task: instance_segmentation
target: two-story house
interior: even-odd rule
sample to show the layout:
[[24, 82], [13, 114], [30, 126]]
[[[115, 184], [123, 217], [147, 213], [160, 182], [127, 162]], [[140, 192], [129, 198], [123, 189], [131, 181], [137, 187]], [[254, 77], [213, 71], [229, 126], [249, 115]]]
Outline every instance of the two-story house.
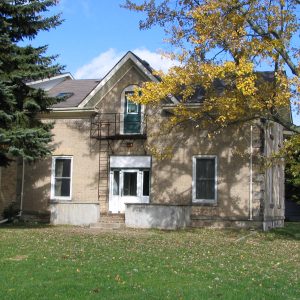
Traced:
[[[32, 83], [32, 86], [45, 88], [51, 96], [65, 97], [65, 101], [54, 106], [50, 114], [40, 116], [46, 122], [55, 122], [53, 133], [53, 153], [51, 157], [33, 164], [24, 163], [10, 166], [17, 178], [17, 187], [12, 188], [11, 197], [18, 198], [22, 206], [22, 217], [33, 215], [49, 216], [52, 224], [65, 224], [86, 225], [105, 221], [117, 215], [124, 219], [126, 226], [146, 228], [152, 227], [171, 229], [189, 226], [217, 226], [260, 227], [265, 229], [284, 225], [284, 169], [282, 163], [277, 163], [267, 168], [263, 167], [259, 156], [268, 156], [280, 147], [283, 138], [281, 125], [262, 120], [252, 123], [226, 128], [213, 139], [207, 138], [207, 134], [199, 127], [186, 124], [179, 130], [168, 135], [159, 135], [159, 126], [169, 118], [180, 100], [172, 96], [156, 110], [131, 102], [129, 98], [135, 87], [146, 81], [158, 81], [149, 65], [130, 51], [100, 80], [74, 80], [71, 75], [61, 76], [54, 81], [50, 79]], [[161, 159], [150, 152], [151, 145], [163, 145], [167, 141], [174, 146], [172, 156]], [[188, 103], [195, 110], [201, 103], [195, 96], [195, 100]], [[2, 178], [1, 187], [8, 179]]]

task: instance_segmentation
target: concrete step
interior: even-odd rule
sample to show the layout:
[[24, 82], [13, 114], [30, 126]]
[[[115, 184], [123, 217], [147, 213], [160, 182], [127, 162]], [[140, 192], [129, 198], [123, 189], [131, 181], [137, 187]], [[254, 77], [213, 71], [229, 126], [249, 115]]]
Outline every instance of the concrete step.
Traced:
[[106, 215], [102, 214], [104, 215], [100, 215], [100, 222], [103, 223], [125, 223], [125, 215], [123, 214], [108, 214]]

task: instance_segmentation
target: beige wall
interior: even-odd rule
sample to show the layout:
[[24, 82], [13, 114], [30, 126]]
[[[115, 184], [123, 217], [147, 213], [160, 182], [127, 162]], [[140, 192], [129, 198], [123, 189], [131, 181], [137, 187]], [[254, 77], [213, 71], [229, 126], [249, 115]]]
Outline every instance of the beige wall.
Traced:
[[[178, 141], [174, 149], [174, 154], [172, 158], [161, 161], [153, 158], [152, 181], [152, 189], [151, 198], [152, 202], [161, 203], [161, 202], [181, 204], [192, 204], [192, 157], [198, 155], [213, 155], [217, 157], [217, 201], [216, 205], [209, 205], [194, 204], [192, 214], [223, 217], [230, 218], [247, 218], [249, 214], [249, 179], [250, 175], [249, 162], [249, 155], [242, 156], [240, 153], [246, 151], [249, 146], [249, 128], [243, 128], [243, 136], [237, 128], [225, 130], [213, 139], [209, 140], [201, 130], [187, 126], [186, 131], [175, 135], [173, 139], [174, 144]], [[172, 139], [171, 135], [167, 138]]]
[[17, 167], [18, 167], [16, 162], [12, 162], [11, 165], [5, 168], [3, 167], [0, 168], [0, 220], [3, 210], [7, 207], [13, 202], [17, 202]]
[[[148, 136], [147, 141], [139, 140], [133, 142], [133, 147], [126, 147], [126, 141], [111, 142], [114, 155], [142, 155], [146, 154], [151, 155], [148, 149], [154, 145], [159, 148], [166, 146], [172, 145], [174, 154], [170, 159], [160, 160], [153, 156], [152, 159], [152, 167], [151, 190], [150, 199], [151, 203], [192, 204], [192, 157], [195, 155], [216, 155], [218, 160], [218, 200], [216, 206], [202, 205], [194, 205], [192, 213], [196, 215], [199, 214], [214, 215], [227, 218], [246, 219], [249, 217], [250, 172], [249, 162], [249, 153], [243, 156], [241, 152], [249, 151], [250, 147], [250, 125], [240, 128], [227, 129], [212, 140], [209, 140], [204, 132], [189, 125], [186, 126], [183, 131], [179, 131], [166, 136], [159, 136], [155, 133], [160, 131], [158, 126], [164, 122], [164, 118], [160, 111], [156, 112], [148, 111]], [[133, 67], [124, 77], [113, 85], [97, 106], [101, 112], [121, 112], [121, 93], [128, 85], [135, 84], [145, 80]], [[252, 203], [253, 209], [256, 210], [256, 218], [258, 218], [260, 213], [259, 211], [260, 203]], [[151, 137], [153, 133], [155, 138]]]
[[[90, 119], [56, 119], [53, 131], [53, 146], [54, 148], [53, 155], [69, 156], [73, 156], [72, 196], [72, 202], [83, 203], [98, 203], [98, 148], [96, 143], [90, 140], [89, 136], [90, 132]], [[51, 182], [51, 158], [50, 158], [31, 165], [26, 165], [24, 191], [24, 210], [29, 211], [42, 211], [47, 210], [50, 198]]]
[[[250, 197], [250, 152], [251, 133], [249, 124], [235, 128], [225, 129], [213, 139], [208, 139], [207, 134], [200, 129], [188, 124], [179, 131], [162, 136], [156, 134], [166, 117], [161, 111], [156, 112], [148, 110], [148, 140], [131, 140], [132, 145], [128, 144], [128, 140], [118, 140], [110, 142], [109, 153], [101, 152], [101, 159], [108, 161], [110, 155], [151, 155], [150, 148], [155, 145], [157, 147], [172, 146], [174, 156], [160, 161], [157, 157], [152, 156], [152, 169], [150, 203], [192, 204], [192, 156], [197, 155], [217, 155], [218, 193], [216, 205], [193, 205], [192, 214], [196, 216], [205, 216], [209, 218], [218, 218], [242, 220], [247, 220], [252, 215], [254, 220], [262, 218], [261, 203], [265, 196], [264, 188], [265, 176], [259, 161], [253, 157], [252, 192], [252, 201]], [[90, 139], [90, 119], [70, 118], [55, 119], [54, 136], [54, 149], [53, 155], [64, 155], [73, 156], [72, 203], [98, 203], [99, 153], [98, 145], [94, 139]], [[104, 89], [99, 91], [91, 101], [101, 112], [121, 112], [121, 95], [123, 90], [130, 85], [140, 83], [146, 79], [132, 64], [126, 63], [107, 84]], [[51, 158], [31, 166], [26, 166], [24, 208], [30, 210], [48, 210], [50, 195]], [[100, 185], [106, 186], [100, 193], [105, 194], [100, 197], [100, 213], [108, 212], [108, 198], [107, 177], [100, 180]], [[253, 152], [259, 152], [261, 147], [260, 129], [254, 125], [252, 138]], [[100, 174], [108, 174], [108, 166], [101, 163]], [[106, 142], [102, 142], [102, 150], [108, 148]], [[249, 210], [252, 205], [251, 214]]]

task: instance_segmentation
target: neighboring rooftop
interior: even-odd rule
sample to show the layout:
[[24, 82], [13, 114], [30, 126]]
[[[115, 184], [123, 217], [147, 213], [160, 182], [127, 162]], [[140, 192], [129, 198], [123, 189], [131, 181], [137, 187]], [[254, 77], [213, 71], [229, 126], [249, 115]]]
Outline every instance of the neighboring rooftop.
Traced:
[[74, 78], [71, 73], [61, 73], [63, 74], [58, 74], [52, 77], [42, 79], [34, 81], [31, 81], [27, 82], [27, 85], [37, 89], [42, 89], [46, 91], [48, 91], [60, 83], [66, 80], [74, 80]]
[[67, 80], [62, 82], [54, 87], [48, 91], [49, 96], [54, 97], [59, 97], [63, 94], [66, 94], [65, 100], [61, 102], [54, 105], [53, 108], [58, 108], [77, 107], [91, 92], [95, 87], [99, 84], [100, 80], [90, 79], [86, 79], [84, 80]]

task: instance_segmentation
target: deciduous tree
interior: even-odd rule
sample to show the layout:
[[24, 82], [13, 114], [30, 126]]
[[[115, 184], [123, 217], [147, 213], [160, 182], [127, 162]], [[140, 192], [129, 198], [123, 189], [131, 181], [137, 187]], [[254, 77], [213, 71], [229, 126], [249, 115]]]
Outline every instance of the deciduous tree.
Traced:
[[[225, 127], [235, 124], [240, 124], [261, 118], [279, 123], [286, 129], [296, 133], [286, 145], [285, 151], [280, 151], [290, 158], [289, 164], [294, 165], [294, 173], [297, 177], [296, 167], [299, 157], [300, 129], [294, 125], [289, 117], [291, 100], [293, 108], [299, 111], [300, 73], [299, 23], [300, 0], [161, 0], [146, 0], [142, 1], [128, 0], [123, 5], [127, 9], [143, 13], [147, 17], [140, 22], [140, 29], [148, 29], [156, 25], [163, 27], [172, 51], [166, 54], [179, 61], [181, 65], [171, 68], [166, 74], [160, 73], [161, 81], [157, 83], [150, 82], [143, 85], [141, 97], [136, 96], [134, 100], [146, 104], [157, 104], [170, 95], [175, 95], [182, 100], [173, 111], [173, 115], [165, 127], [172, 129], [185, 122], [192, 122], [201, 128], [216, 132]], [[186, 104], [200, 86], [205, 90], [201, 105], [192, 109]], [[259, 72], [265, 69], [269, 72]]]
[[[140, 22], [140, 29], [147, 29], [155, 25], [164, 27], [168, 40], [174, 47], [176, 51], [168, 54], [179, 61], [182, 65], [171, 68], [167, 74], [160, 74], [162, 80], [158, 83], [146, 83], [143, 88], [143, 93], [140, 101], [144, 103], [156, 102], [166, 98], [169, 94], [178, 95], [185, 103], [194, 93], [196, 87], [202, 86], [205, 90], [205, 95], [203, 103], [199, 109], [190, 111], [184, 105], [180, 105], [174, 123], [192, 118], [202, 125], [224, 127], [233, 123], [246, 121], [261, 117], [277, 122], [289, 129], [298, 132], [299, 130], [285, 118], [281, 112], [288, 108], [291, 100], [298, 101], [300, 89], [300, 67], [298, 42], [299, 26], [299, 19], [296, 12], [299, 7], [299, 1], [291, 0], [243, 0], [210, 0], [206, 1], [198, 0], [157, 1], [149, 0], [137, 5], [136, 1], [127, 0], [124, 6], [129, 9], [146, 13], [147, 18]], [[258, 71], [262, 68], [271, 71], [267, 76], [267, 81]], [[216, 89], [216, 78], [222, 82], [222, 89]]]

